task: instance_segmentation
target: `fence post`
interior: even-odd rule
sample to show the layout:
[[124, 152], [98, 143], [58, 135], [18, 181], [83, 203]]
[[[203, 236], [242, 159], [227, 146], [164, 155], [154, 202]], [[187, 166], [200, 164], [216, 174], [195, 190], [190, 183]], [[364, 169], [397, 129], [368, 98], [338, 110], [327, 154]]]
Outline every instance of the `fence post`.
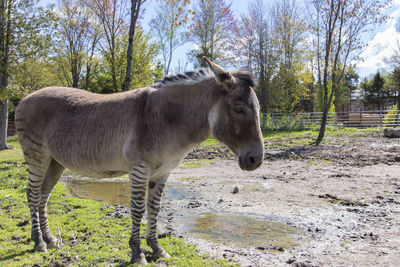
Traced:
[[272, 127], [272, 129], [275, 129], [275, 125], [274, 116], [276, 114], [272, 113], [271, 113]]
[[336, 119], [337, 114], [335, 111], [333, 114], [334, 125], [334, 129], [337, 130], [337, 117]]
[[290, 128], [291, 117], [290, 112], [287, 117], [287, 129], [291, 129]]
[[267, 121], [268, 113], [264, 113], [263, 118], [263, 128], [265, 128], [267, 124]]
[[261, 128], [264, 129], [265, 125], [265, 113], [261, 113]]
[[300, 125], [300, 129], [303, 130], [304, 128], [304, 113], [301, 117]]

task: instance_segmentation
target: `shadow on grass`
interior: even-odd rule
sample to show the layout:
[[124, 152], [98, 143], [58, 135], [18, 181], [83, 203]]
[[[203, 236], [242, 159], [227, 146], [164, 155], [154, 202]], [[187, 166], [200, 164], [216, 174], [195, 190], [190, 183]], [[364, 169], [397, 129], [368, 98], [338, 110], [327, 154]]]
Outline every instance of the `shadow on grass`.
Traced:
[[131, 266], [134, 264], [132, 262], [128, 262], [124, 261], [122, 262], [118, 265], [116, 266], [120, 267], [124, 267]]
[[17, 252], [19, 253], [14, 253], [4, 257], [0, 258], [0, 262], [9, 260], [15, 258], [15, 257], [24, 256], [24, 255], [34, 253], [34, 250], [32, 249], [26, 249], [25, 251]]
[[[142, 252], [145, 254], [145, 258], [148, 264], [155, 263], [157, 263], [158, 257], [157, 259], [153, 257], [153, 253], [151, 251], [142, 248]], [[137, 266], [131, 261], [118, 260], [118, 265], [115, 266], [121, 267], [132, 266]]]

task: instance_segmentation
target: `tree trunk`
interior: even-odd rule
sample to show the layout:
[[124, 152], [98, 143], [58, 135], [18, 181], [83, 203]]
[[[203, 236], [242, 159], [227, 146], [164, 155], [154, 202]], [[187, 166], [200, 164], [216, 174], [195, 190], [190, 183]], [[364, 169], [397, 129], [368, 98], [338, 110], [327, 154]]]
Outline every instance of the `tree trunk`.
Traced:
[[75, 88], [79, 88], [79, 74], [77, 68], [78, 67], [73, 67], [72, 70], [72, 87]]
[[89, 86], [91, 73], [91, 63], [87, 63], [86, 70], [85, 84], [84, 88], [85, 90], [89, 90]]
[[123, 91], [127, 91], [131, 88], [130, 87], [132, 76], [132, 64], [133, 46], [135, 30], [136, 24], [138, 17], [140, 9], [141, 3], [142, 5], [143, 0], [131, 0], [131, 18], [130, 22], [129, 35], [127, 53], [127, 66], [125, 80], [123, 88]]
[[397, 109], [400, 110], [400, 91], [398, 91], [397, 94]]
[[[8, 115], [8, 99], [4, 99], [6, 100], [0, 101], [0, 150], [6, 149], [8, 148], [7, 141], [7, 135]], [[8, 84], [8, 72], [4, 70], [1, 74], [1, 81], [0, 86], [1, 90], [7, 90]], [[6, 58], [5, 58], [2, 63], [2, 68], [5, 69], [8, 64], [6, 63], [8, 62]]]
[[[319, 134], [315, 143], [317, 147], [323, 139], [324, 137], [328, 115], [329, 108], [331, 107], [334, 95], [336, 90], [336, 86], [334, 82], [332, 84], [331, 94], [329, 95], [329, 92], [326, 84], [325, 83], [324, 89], [325, 93], [324, 98], [324, 103], [323, 116], [321, 121], [321, 125], [320, 129]], [[335, 80], [335, 76], [333, 76], [333, 80]], [[328, 97], [328, 95], [329, 96], [329, 100]]]
[[326, 126], [327, 119], [328, 107], [327, 105], [324, 105], [323, 113], [322, 117], [321, 124], [318, 136], [315, 142], [315, 145], [318, 146], [323, 139], [324, 137]]
[[118, 92], [118, 88], [116, 74], [116, 68], [115, 64], [116, 66], [115, 57], [115, 51], [112, 51], [112, 55], [111, 56], [112, 60], [111, 65], [112, 63], [111, 68], [111, 72], [113, 88], [113, 93]]
[[261, 107], [262, 113], [267, 113], [267, 91], [265, 78], [264, 63], [262, 63], [260, 67], [261, 67], [260, 74], [261, 100]]
[[[324, 98], [323, 112], [322, 117], [321, 124], [318, 136], [315, 142], [315, 145], [318, 146], [323, 139], [324, 137], [326, 127], [327, 115], [330, 105], [331, 101], [328, 101], [328, 93], [329, 93], [327, 85], [327, 67], [325, 67], [324, 70], [324, 84], [323, 82], [324, 95], [323, 100]], [[333, 92], [332, 90], [331, 96], [333, 96]], [[327, 66], [326, 64], [325, 62], [325, 66]]]
[[7, 99], [1, 102], [0, 100], [0, 144], [0, 150], [6, 149], [8, 148], [7, 141], [7, 134], [8, 114], [8, 101]]
[[112, 69], [112, 78], [113, 88], [114, 92], [118, 92], [118, 88], [116, 74], [115, 62], [113, 62]]
[[267, 113], [267, 105], [266, 101], [267, 99], [267, 91], [265, 83], [263, 82], [261, 85], [261, 109], [262, 113]]

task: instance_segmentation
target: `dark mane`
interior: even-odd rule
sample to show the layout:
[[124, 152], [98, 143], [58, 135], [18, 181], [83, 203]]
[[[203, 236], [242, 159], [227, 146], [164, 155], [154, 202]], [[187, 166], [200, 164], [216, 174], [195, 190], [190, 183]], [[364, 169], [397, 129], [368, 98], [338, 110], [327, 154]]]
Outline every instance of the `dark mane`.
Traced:
[[159, 88], [172, 85], [182, 85], [184, 84], [197, 82], [202, 80], [206, 78], [214, 76], [213, 72], [209, 69], [208, 68], [204, 68], [194, 71], [188, 71], [182, 74], [170, 75], [164, 77], [151, 86], [151, 87], [155, 88]]
[[[208, 68], [204, 68], [194, 71], [188, 71], [180, 74], [170, 75], [164, 77], [150, 87], [156, 88], [160, 88], [173, 85], [181, 85], [185, 84], [198, 82], [206, 78], [214, 76], [214, 73]], [[254, 75], [247, 71], [240, 70], [231, 72], [234, 77], [242, 83], [243, 83], [247, 86], [254, 88], [257, 86], [257, 80]]]
[[239, 70], [240, 71], [235, 71], [231, 73], [235, 78], [243, 83], [247, 86], [254, 88], [257, 86], [257, 80], [255, 76], [251, 73], [247, 71]]

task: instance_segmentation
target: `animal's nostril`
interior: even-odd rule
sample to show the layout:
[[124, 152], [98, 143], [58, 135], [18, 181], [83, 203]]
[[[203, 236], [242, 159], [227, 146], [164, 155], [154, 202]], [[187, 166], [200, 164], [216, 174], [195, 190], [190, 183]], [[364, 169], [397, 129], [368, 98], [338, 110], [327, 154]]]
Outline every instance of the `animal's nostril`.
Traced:
[[253, 156], [249, 156], [248, 158], [249, 164], [250, 162], [253, 166], [255, 163], [256, 162], [254, 157]]

